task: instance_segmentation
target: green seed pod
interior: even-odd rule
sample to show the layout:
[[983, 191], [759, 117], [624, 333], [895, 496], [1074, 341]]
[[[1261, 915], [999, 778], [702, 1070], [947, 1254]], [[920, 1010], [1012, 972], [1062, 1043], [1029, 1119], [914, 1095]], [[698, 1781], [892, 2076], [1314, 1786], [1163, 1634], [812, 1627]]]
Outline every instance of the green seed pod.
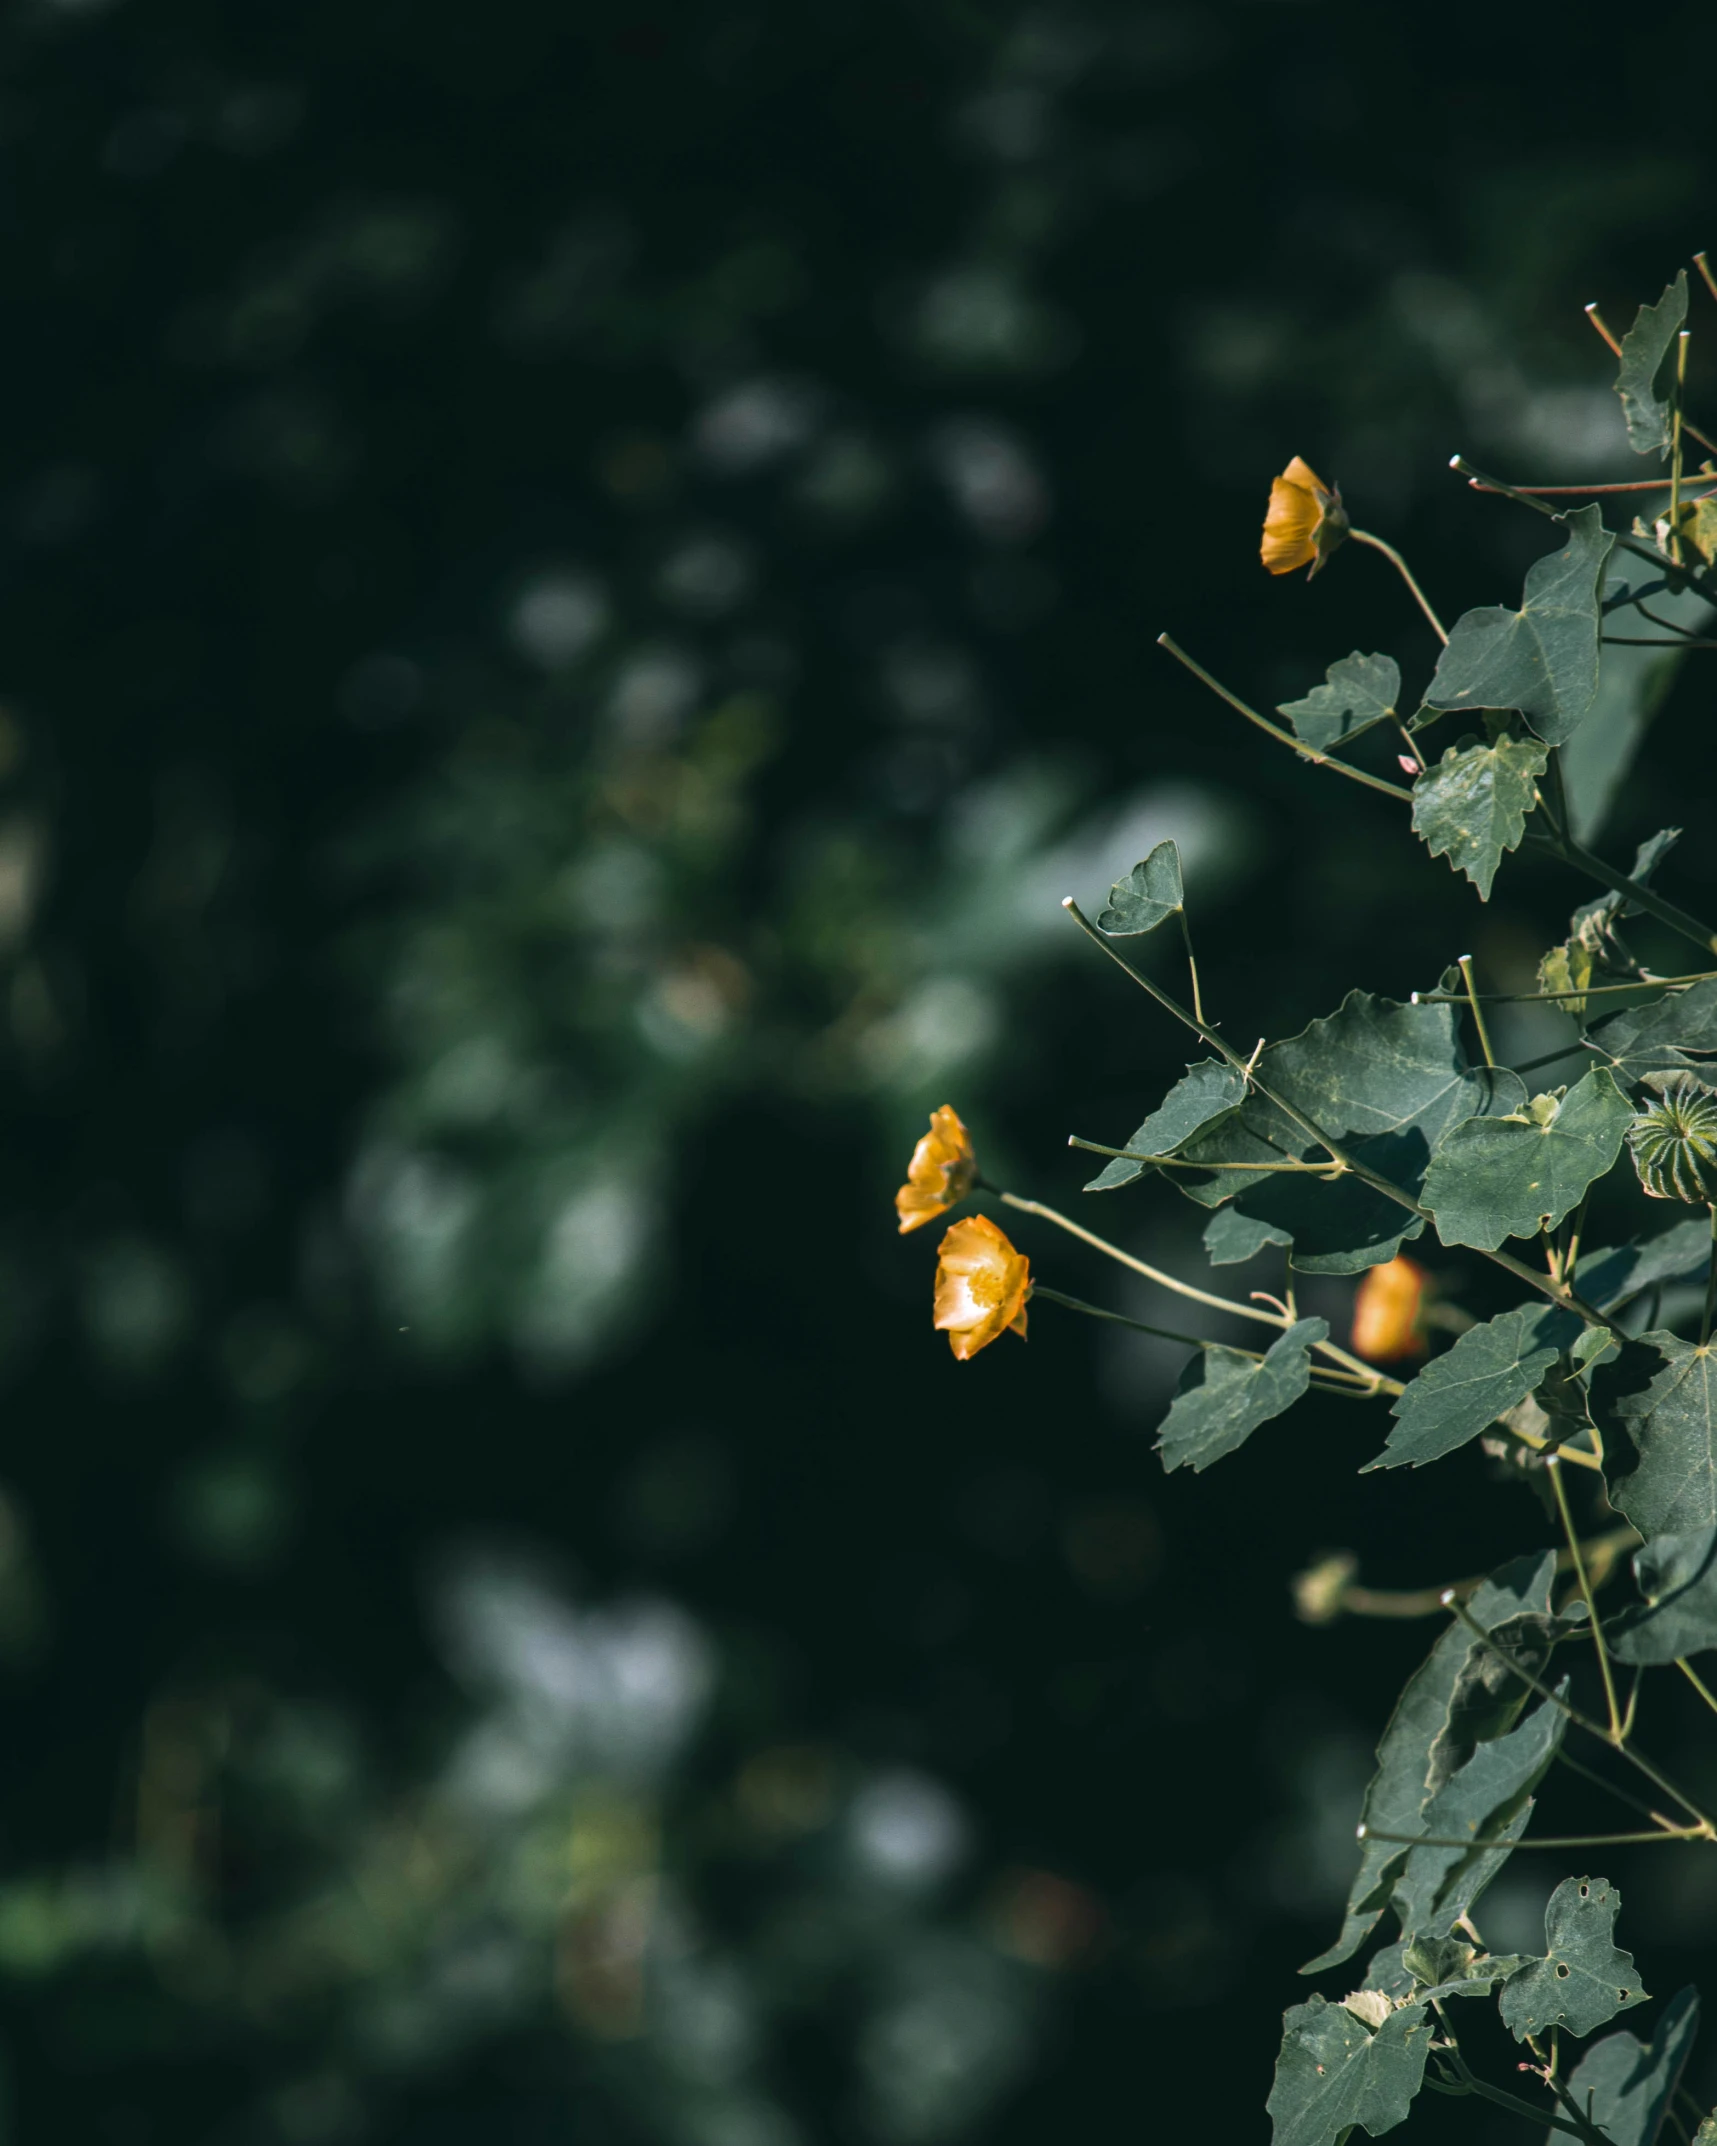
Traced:
[[1644, 1190], [1651, 1196], [1698, 1204], [1717, 1202], [1717, 1095], [1686, 1074], [1666, 1086], [1660, 1101], [1636, 1115], [1628, 1134], [1636, 1170]]

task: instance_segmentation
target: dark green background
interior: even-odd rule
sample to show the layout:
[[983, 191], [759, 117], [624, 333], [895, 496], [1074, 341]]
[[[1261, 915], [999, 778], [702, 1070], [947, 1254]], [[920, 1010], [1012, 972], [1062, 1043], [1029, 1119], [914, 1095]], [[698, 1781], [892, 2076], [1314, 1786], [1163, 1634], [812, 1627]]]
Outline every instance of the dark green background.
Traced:
[[[1424, 1585], [1549, 1538], [1538, 1509], [1470, 1453], [1421, 1478], [1356, 1477], [1383, 1435], [1372, 1415], [1307, 1406], [1208, 1479], [1162, 1479], [1148, 1446], [1174, 1367], [1039, 1307], [1031, 1335], [959, 1368], [927, 1325], [934, 1230], [898, 1243], [888, 1200], [929, 1106], [954, 1100], [1005, 1182], [1076, 1203], [1067, 1131], [1120, 1140], [1184, 1062], [1182, 1041], [1052, 914], [1063, 891], [1096, 902], [1138, 800], [1184, 834], [1207, 994], [1237, 1041], [1293, 1032], [1356, 983], [1402, 996], [1461, 950], [1517, 986], [1583, 888], [1516, 861], [1484, 912], [1391, 809], [1259, 740], [1152, 647], [1164, 628], [1266, 706], [1354, 647], [1387, 647], [1422, 685], [1433, 646], [1381, 560], [1353, 551], [1309, 588], [1257, 568], [1267, 478], [1299, 451], [1409, 554], [1445, 612], [1512, 597], [1539, 532], [1445, 473], [1457, 448], [1523, 479], [1631, 474], [1586, 299], [1623, 324], [1710, 230], [1707, 128], [1675, 110], [1704, 22], [1271, 3], [1214, 7], [298, 5], [32, 0], [0, 32], [0, 582], [4, 1485], [0, 1944], [13, 2133], [19, 2140], [922, 2142], [1200, 2128], [1255, 2138], [1292, 1967], [1332, 1931], [1367, 1752], [1424, 1633], [1292, 1622], [1285, 1581], [1319, 1549], [1360, 1545], [1373, 1583]], [[501, 1573], [546, 1568], [598, 1636], [642, 1598], [679, 1606], [713, 1668], [683, 1741], [652, 1768], [571, 1736], [523, 1815], [446, 1815], [448, 1755], [498, 1701], [445, 1642], [447, 1571], [479, 1555]], [[1705, 688], [1684, 679], [1605, 842], [1610, 853], [1706, 801]], [[1709, 1890], [1617, 1862], [1623, 1929], [1660, 1994], [1697, 1966]], [[895, 1884], [841, 1846], [879, 1794], [927, 1825], [927, 1862]], [[1192, 1210], [1147, 1186], [1102, 1210], [1142, 1250], [1197, 1259]], [[1082, 1254], [1020, 1229], [1045, 1280], [1136, 1309]], [[647, 1930], [630, 1998], [578, 1961]], [[1692, 842], [1676, 898], [1712, 902], [1717, 862]], [[810, 1783], [783, 1817], [756, 1783]]]

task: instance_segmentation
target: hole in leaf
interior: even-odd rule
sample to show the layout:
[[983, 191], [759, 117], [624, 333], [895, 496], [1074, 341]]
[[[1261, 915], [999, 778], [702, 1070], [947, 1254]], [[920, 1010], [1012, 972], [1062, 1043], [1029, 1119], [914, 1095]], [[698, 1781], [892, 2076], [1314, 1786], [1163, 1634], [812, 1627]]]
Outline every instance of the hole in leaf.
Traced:
[[1585, 1898], [1589, 1896], [1590, 1888], [1588, 1882], [1582, 1882], [1579, 1888], [1580, 1897]]
[[1618, 1996], [1619, 2000], [1624, 2003], [1628, 2001], [1631, 1993], [1625, 1989], [1618, 1989]]
[[1559, 1979], [1567, 1979], [1570, 1973], [1570, 1969], [1566, 1962], [1558, 1962], [1556, 1968], [1556, 1974]]

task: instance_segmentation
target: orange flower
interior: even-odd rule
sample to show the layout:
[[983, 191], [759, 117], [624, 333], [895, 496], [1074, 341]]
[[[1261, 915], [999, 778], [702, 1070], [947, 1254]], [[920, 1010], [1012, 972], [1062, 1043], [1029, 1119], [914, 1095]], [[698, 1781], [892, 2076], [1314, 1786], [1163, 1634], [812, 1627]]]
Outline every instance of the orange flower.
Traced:
[[1411, 1259], [1401, 1255], [1366, 1272], [1356, 1292], [1350, 1345], [1357, 1354], [1373, 1362], [1388, 1362], [1424, 1355], [1428, 1345], [1420, 1316], [1428, 1278], [1426, 1271]]
[[1026, 1304], [1030, 1293], [1029, 1262], [992, 1221], [981, 1215], [954, 1223], [942, 1238], [935, 1281], [933, 1325], [948, 1334], [955, 1358], [964, 1362], [1009, 1329], [1025, 1339], [1027, 1323]]
[[1295, 455], [1284, 472], [1273, 480], [1261, 547], [1262, 564], [1273, 574], [1290, 573], [1305, 564], [1313, 575], [1348, 533], [1350, 526], [1337, 488], [1326, 487], [1303, 460]]
[[967, 1195], [976, 1176], [976, 1162], [969, 1133], [952, 1107], [941, 1106], [930, 1115], [930, 1131], [918, 1141], [909, 1165], [908, 1180], [895, 1195], [900, 1232], [904, 1234], [941, 1215]]

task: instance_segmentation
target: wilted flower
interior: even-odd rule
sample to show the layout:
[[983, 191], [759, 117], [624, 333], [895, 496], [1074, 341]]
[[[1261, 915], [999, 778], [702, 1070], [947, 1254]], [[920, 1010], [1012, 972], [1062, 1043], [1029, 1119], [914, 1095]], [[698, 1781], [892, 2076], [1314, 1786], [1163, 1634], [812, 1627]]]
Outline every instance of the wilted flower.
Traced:
[[933, 1323], [937, 1330], [947, 1331], [955, 1359], [965, 1361], [1009, 1329], [1025, 1338], [1027, 1323], [1026, 1304], [1030, 1291], [1029, 1262], [992, 1221], [981, 1215], [952, 1224], [942, 1239], [935, 1281]]
[[905, 1233], [941, 1215], [967, 1195], [976, 1177], [976, 1163], [969, 1132], [951, 1106], [941, 1106], [930, 1115], [930, 1131], [918, 1141], [909, 1164], [908, 1179], [895, 1196], [900, 1232]]
[[1401, 1255], [1366, 1272], [1356, 1292], [1350, 1344], [1355, 1353], [1373, 1362], [1388, 1362], [1424, 1355], [1428, 1346], [1421, 1317], [1427, 1279], [1426, 1271], [1411, 1259]]
[[1689, 1074], [1680, 1074], [1665, 1084], [1660, 1101], [1637, 1115], [1628, 1131], [1633, 1158], [1642, 1188], [1651, 1196], [1697, 1204], [1717, 1202], [1717, 1096]]
[[1348, 533], [1350, 526], [1337, 488], [1327, 487], [1301, 458], [1295, 455], [1284, 472], [1273, 480], [1261, 546], [1262, 563], [1273, 574], [1285, 574], [1306, 564], [1313, 575]]

